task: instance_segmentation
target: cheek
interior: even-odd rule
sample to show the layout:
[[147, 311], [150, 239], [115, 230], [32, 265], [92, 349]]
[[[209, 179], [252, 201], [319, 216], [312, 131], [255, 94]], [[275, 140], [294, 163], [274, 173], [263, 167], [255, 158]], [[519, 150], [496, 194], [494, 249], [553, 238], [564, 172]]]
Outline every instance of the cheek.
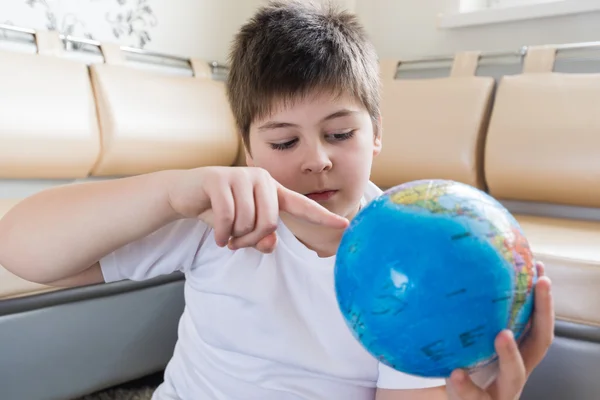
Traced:
[[289, 157], [285, 161], [281, 155], [275, 154], [271, 151], [266, 154], [257, 154], [257, 156], [254, 160], [254, 166], [266, 169], [274, 179], [284, 186], [290, 188], [296, 177], [295, 174], [296, 169], [295, 168]]
[[293, 172], [288, 169], [278, 168], [273, 169], [268, 171], [274, 179], [283, 186], [291, 190], [297, 191], [296, 185], [298, 187], [298, 174], [294, 174]]
[[364, 173], [370, 170], [372, 160], [373, 146], [366, 134], [363, 134], [358, 137], [343, 150], [336, 159], [337, 164], [345, 169], [345, 170], [352, 171], [354, 175], [364, 175]]

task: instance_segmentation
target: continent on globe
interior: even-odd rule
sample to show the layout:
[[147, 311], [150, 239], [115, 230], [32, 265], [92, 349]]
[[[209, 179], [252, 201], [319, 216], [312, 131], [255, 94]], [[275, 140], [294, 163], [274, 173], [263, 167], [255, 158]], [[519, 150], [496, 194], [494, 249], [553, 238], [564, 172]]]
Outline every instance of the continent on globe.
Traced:
[[486, 193], [466, 184], [448, 180], [420, 180], [396, 186], [386, 191], [359, 212], [343, 235], [336, 259], [335, 273], [335, 289], [340, 311], [354, 336], [366, 350], [382, 362], [402, 372], [429, 377], [448, 377], [455, 368], [474, 370], [496, 360], [494, 341], [499, 331], [509, 328], [519, 341], [527, 329], [533, 306], [533, 293], [537, 277], [534, 258], [522, 229], [506, 208]]

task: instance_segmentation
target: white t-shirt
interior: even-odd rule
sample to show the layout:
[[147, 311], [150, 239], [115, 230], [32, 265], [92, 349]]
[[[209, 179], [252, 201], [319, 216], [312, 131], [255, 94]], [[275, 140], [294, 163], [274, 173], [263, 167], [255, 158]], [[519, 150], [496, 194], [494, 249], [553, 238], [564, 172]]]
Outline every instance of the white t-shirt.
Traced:
[[[106, 256], [100, 262], [104, 278], [108, 282], [126, 279], [141, 280], [178, 271], [185, 273], [185, 308], [179, 323], [178, 339], [173, 356], [165, 370], [165, 381], [154, 393], [153, 400], [308, 400], [335, 399], [374, 400], [375, 388], [410, 389], [446, 385], [444, 380], [415, 377], [398, 372], [382, 364], [363, 349], [345, 324], [335, 298], [333, 273], [335, 257], [322, 258], [302, 244], [280, 220], [277, 230], [278, 243], [274, 253], [264, 254], [254, 249], [231, 250], [216, 246], [212, 229], [196, 219], [184, 219], [167, 225], [146, 237], [129, 244]], [[363, 201], [369, 202], [382, 191], [370, 182]]]

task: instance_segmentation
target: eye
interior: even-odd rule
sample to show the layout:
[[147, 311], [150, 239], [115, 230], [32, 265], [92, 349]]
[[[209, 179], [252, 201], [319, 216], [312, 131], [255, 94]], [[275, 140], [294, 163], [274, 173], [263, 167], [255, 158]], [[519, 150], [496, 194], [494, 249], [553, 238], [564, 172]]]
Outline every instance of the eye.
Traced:
[[351, 131], [341, 133], [337, 133], [329, 135], [334, 141], [342, 141], [347, 140], [353, 137], [355, 133], [355, 130], [351, 130]]
[[277, 150], [284, 150], [288, 149], [292, 147], [297, 143], [298, 139], [297, 138], [290, 141], [282, 143], [271, 143], [270, 145], [272, 149]]

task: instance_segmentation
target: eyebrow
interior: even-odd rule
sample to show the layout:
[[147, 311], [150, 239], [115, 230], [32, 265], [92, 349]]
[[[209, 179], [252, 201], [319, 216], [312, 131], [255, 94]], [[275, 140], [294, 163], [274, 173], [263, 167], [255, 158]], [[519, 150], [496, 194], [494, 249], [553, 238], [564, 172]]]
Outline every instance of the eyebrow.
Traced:
[[[293, 123], [273, 121], [270, 121], [258, 127], [258, 131], [263, 131], [272, 129], [292, 127], [298, 127], [298, 125]], [[331, 114], [323, 118], [320, 122], [324, 122], [330, 120], [347, 116], [352, 115], [357, 113], [357, 111], [353, 111], [348, 109], [342, 109]]]

